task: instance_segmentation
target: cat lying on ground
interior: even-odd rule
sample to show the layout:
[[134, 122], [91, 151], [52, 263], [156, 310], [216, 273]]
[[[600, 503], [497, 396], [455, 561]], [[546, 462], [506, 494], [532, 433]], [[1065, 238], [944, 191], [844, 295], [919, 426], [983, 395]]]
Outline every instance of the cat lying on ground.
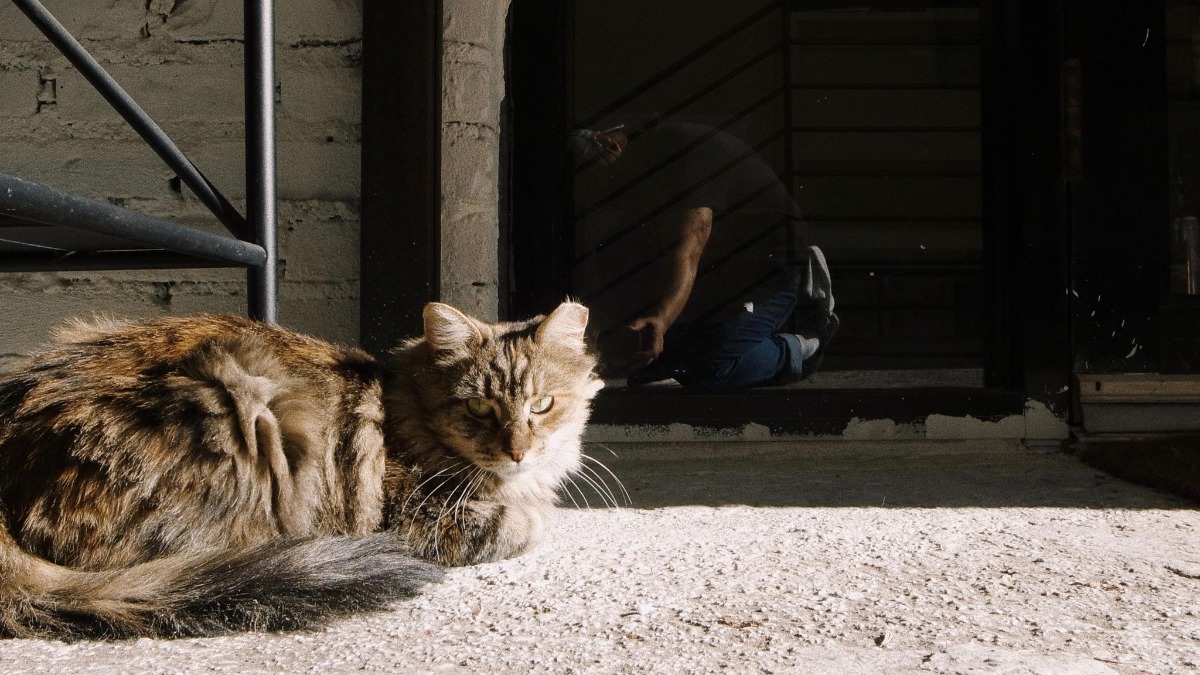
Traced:
[[439, 578], [442, 565], [464, 565], [516, 556], [534, 546], [552, 514], [559, 486], [581, 467], [581, 438], [592, 398], [602, 385], [584, 340], [588, 309], [570, 302], [529, 322], [486, 324], [436, 302], [424, 308], [424, 336], [402, 344], [381, 362], [358, 350], [343, 349], [287, 330], [232, 316], [157, 319], [142, 323], [78, 322], [59, 332], [55, 345], [0, 382], [0, 634], [22, 637], [175, 637], [319, 626], [336, 616], [382, 608]]

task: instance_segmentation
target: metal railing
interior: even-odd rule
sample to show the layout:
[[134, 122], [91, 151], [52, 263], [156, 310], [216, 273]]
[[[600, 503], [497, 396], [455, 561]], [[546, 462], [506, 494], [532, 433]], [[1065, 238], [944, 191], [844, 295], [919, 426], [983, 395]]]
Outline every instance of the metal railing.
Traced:
[[[797, 39], [791, 21], [795, 3], [787, 0], [768, 3], [754, 11], [583, 118], [575, 127], [594, 128], [625, 120], [621, 115], [641, 98], [669, 85], [672, 78], [689, 74], [686, 69], [774, 17], [779, 17], [778, 40], [745, 47], [735, 63], [704, 79], [705, 84], [681, 93], [686, 95], [629, 132], [630, 139], [684, 115], [691, 106], [756, 65], [778, 54], [782, 82], [744, 107], [713, 124], [695, 140], [651, 161], [648, 166], [609, 190], [575, 206], [573, 225], [577, 228], [601, 211], [687, 157], [699, 144], [725, 131], [776, 102], [782, 106], [780, 125], [766, 129], [752, 149], [762, 151], [773, 142], [783, 143], [782, 166], [775, 167], [790, 194], [798, 177], [832, 175], [829, 168], [799, 170], [794, 157], [795, 136], [807, 133], [908, 133], [969, 134], [981, 132], [978, 124], [840, 126], [796, 124], [793, 108], [793, 93], [807, 89], [891, 91], [914, 90], [976, 90], [978, 82], [802, 82], [793, 71], [794, 49], [812, 45], [905, 47], [976, 46], [979, 39], [946, 37], [870, 39], [814, 38]], [[585, 250], [575, 250], [571, 266], [574, 273], [637, 233], [643, 223], [661, 215], [685, 198], [686, 194], [665, 194], [637, 212], [624, 212], [616, 222], [605, 223], [604, 232]], [[605, 270], [602, 278], [589, 278], [585, 287], [574, 291], [587, 303], [621, 292], [623, 281], [647, 269], [672, 250], [673, 244], [636, 247], [624, 246], [624, 250], [634, 250], [638, 253], [620, 261], [619, 269]], [[779, 229], [769, 228], [709, 261], [697, 274], [697, 281], [733, 263], [738, 254]], [[938, 177], [979, 177], [979, 168], [948, 165], [931, 167], [904, 165], [903, 175]], [[711, 298], [695, 317], [696, 321], [712, 315], [737, 302], [761, 280], [745, 279], [746, 287], [732, 290], [723, 300]], [[924, 215], [904, 216], [858, 213], [852, 221], [979, 222], [973, 219]], [[978, 270], [980, 262], [956, 259], [923, 261], [914, 267], [924, 273], [942, 273], [964, 268]], [[897, 167], [884, 168], [855, 166], [853, 172], [836, 175], [893, 177]], [[601, 337], [607, 336], [652, 307], [648, 304], [628, 312], [613, 325], [601, 328]], [[798, 257], [795, 231], [790, 227], [780, 243], [790, 264]], [[873, 268], [904, 272], [914, 265], [902, 260], [881, 259], [870, 262]], [[812, 223], [838, 222], [838, 218], [825, 213], [805, 218]], [[748, 205], [748, 199], [727, 206], [720, 216], [725, 217]], [[737, 164], [733, 161], [693, 186], [697, 187]], [[805, 3], [803, 9], [821, 9], [821, 5], [840, 6], [846, 3]], [[839, 259], [840, 264], [854, 266], [857, 261]], [[583, 163], [576, 171], [586, 171], [591, 164]]]
[[[784, 30], [779, 39], [739, 61], [633, 131], [631, 138], [671, 121], [694, 104], [749, 70], [776, 55], [782, 59], [785, 77], [788, 72], [790, 42], [787, 31], [787, 3], [773, 1], [754, 11], [583, 119], [575, 127], [586, 128], [596, 125], [642, 96], [656, 89], [706, 55], [744, 34], [770, 17], [779, 16]], [[589, 204], [577, 206], [573, 223], [578, 223], [639, 186], [656, 174], [688, 159], [687, 155], [701, 144], [715, 137], [774, 101], [782, 99], [786, 116], [792, 87], [786, 81], [715, 125], [688, 144], [676, 150]], [[790, 127], [790, 117], [784, 117], [776, 131], [704, 177], [689, 190], [668, 196], [646, 212], [630, 218], [600, 242], [586, 251], [576, 253], [571, 266], [576, 268], [638, 230], [641, 223], [663, 214], [688, 196], [692, 190], [698, 189], [781, 139], [785, 142], [784, 175], [790, 175], [792, 160], [787, 131]], [[618, 288], [621, 280], [638, 271], [650, 267], [674, 245], [653, 250], [649, 255], [630, 262], [609, 280], [583, 294], [583, 302], [590, 302]], [[650, 308], [648, 304], [632, 312], [619, 323], [601, 330], [602, 338]], [[698, 273], [699, 279], [733, 260], [734, 255], [730, 254], [712, 262]], [[753, 200], [746, 198], [728, 206], [720, 215], [730, 216]], [[795, 259], [794, 240], [789, 236], [787, 240], [786, 260]], [[596, 159], [578, 166], [577, 171], [586, 171]], [[778, 228], [771, 228], [766, 234], [772, 233]]]
[[11, 0], [175, 173], [236, 239], [216, 235], [0, 173], [0, 213], [8, 219], [67, 228], [117, 238], [145, 248], [94, 251], [52, 250], [40, 255], [0, 257], [0, 271], [241, 266], [247, 268], [248, 312], [253, 317], [270, 323], [277, 320], [274, 91], [274, 57], [273, 4], [271, 0], [248, 0], [244, 3], [245, 93], [247, 206], [244, 218], [178, 147], [39, 0]]

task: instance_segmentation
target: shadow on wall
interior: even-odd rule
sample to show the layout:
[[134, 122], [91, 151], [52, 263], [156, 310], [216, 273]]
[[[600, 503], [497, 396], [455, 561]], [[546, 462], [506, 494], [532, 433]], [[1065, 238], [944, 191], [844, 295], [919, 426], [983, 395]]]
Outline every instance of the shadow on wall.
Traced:
[[629, 504], [616, 480], [593, 462], [586, 462], [595, 473], [603, 476], [616, 499], [605, 498], [580, 478], [563, 501], [569, 507], [597, 507], [617, 505], [644, 508], [693, 505], [718, 506], [936, 508], [1058, 507], [1095, 509], [1195, 509], [1197, 504], [1172, 494], [1122, 481], [1064, 452], [1026, 449], [1012, 441], [972, 441], [959, 443], [895, 442], [804, 441], [800, 442], [643, 444], [627, 443], [586, 444], [585, 453], [607, 465], [629, 494]]

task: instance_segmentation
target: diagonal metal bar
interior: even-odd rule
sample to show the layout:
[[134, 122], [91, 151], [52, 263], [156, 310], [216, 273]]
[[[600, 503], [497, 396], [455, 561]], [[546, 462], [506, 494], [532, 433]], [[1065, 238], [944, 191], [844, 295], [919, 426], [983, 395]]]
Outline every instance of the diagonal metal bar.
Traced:
[[596, 255], [603, 250], [634, 231], [645, 221], [666, 212], [694, 192], [749, 157], [753, 156], [760, 150], [779, 138], [785, 132], [781, 131], [768, 137], [759, 143], [743, 152], [695, 184], [665, 201], [651, 211], [632, 221], [589, 250], [577, 256], [571, 265], [576, 266]]
[[246, 220], [194, 165], [164, 132], [104, 69], [59, 21], [37, 0], [11, 0], [16, 5], [126, 121], [180, 178], [230, 232], [242, 240], [247, 238]]
[[41, 272], [131, 270], [151, 269], [155, 270], [240, 267], [237, 263], [198, 258], [194, 256], [154, 249], [134, 249], [130, 250], [113, 250], [32, 254], [26, 253], [16, 254], [6, 253], [0, 260], [0, 272]]
[[[681, 240], [677, 239], [666, 246], [662, 247], [648, 257], [644, 258], [614, 275], [610, 281], [591, 291], [580, 300], [587, 304], [616, 287], [624, 281], [638, 272], [651, 266], [658, 260], [676, 248]], [[714, 215], [714, 222], [736, 212], [773, 187], [776, 183], [772, 181], [761, 188], [744, 197], [734, 204]], [[713, 268], [723, 264], [725, 260], [745, 249], [749, 244], [736, 248], [730, 255], [707, 266], [707, 268]], [[751, 244], [766, 235], [750, 239]]]
[[587, 129], [608, 115], [686, 67], [699, 58], [763, 18], [777, 11], [780, 7], [774, 2], [769, 2], [763, 7], [687, 54], [630, 90], [620, 97], [596, 111], [576, 126]]
[[0, 173], [0, 215], [13, 216], [40, 224], [60, 226], [114, 237], [146, 247], [167, 249], [180, 253], [216, 261], [254, 267], [264, 265], [266, 253], [260, 246], [226, 236], [206, 232], [96, 200]]
[[[659, 114], [653, 119], [638, 128], [629, 131], [629, 139], [632, 140], [671, 118], [733, 79], [775, 54], [780, 48], [777, 43], [732, 69], [718, 79], [699, 89], [689, 96], [675, 105]], [[785, 87], [777, 87], [762, 99], [751, 106], [736, 114], [719, 128], [723, 129], [748, 114], [755, 108], [766, 103], [769, 99], [782, 94], [786, 95], [789, 90]], [[597, 155], [583, 163], [575, 169], [575, 173], [580, 173], [601, 162], [601, 156]]]
[[[574, 219], [581, 220], [608, 203], [631, 190], [694, 149], [750, 114], [776, 97], [784, 90], [776, 88], [729, 118], [653, 166], [646, 169], [606, 195], [580, 210]], [[643, 128], [642, 132], [660, 124], [665, 120], [659, 119]], [[665, 114], [672, 115], [677, 110], [673, 109]]]

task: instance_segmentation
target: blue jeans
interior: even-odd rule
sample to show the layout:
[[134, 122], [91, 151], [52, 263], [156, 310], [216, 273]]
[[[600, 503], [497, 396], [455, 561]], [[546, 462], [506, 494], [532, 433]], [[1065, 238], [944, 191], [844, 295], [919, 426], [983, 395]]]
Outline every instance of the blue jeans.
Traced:
[[687, 388], [705, 391], [723, 391], [740, 389], [779, 380], [795, 379], [801, 375], [803, 358], [798, 338], [793, 334], [776, 333], [796, 308], [800, 282], [799, 277], [794, 277], [778, 291], [764, 300], [742, 309], [730, 320], [722, 323], [679, 327], [668, 332], [662, 360], [665, 367], [680, 384]]
[[804, 360], [814, 355], [805, 351], [798, 335], [777, 332], [788, 318], [798, 311], [801, 332], [819, 335], [821, 331], [805, 329], [818, 326], [832, 313], [834, 305], [829, 272], [823, 253], [816, 247], [810, 247], [806, 263], [794, 268], [792, 273], [721, 322], [686, 326], [676, 325], [667, 332], [663, 353], [657, 361], [641, 371], [630, 374], [630, 384], [673, 378], [686, 388], [704, 391], [728, 391], [765, 384], [783, 383], [798, 380], [803, 374]]

